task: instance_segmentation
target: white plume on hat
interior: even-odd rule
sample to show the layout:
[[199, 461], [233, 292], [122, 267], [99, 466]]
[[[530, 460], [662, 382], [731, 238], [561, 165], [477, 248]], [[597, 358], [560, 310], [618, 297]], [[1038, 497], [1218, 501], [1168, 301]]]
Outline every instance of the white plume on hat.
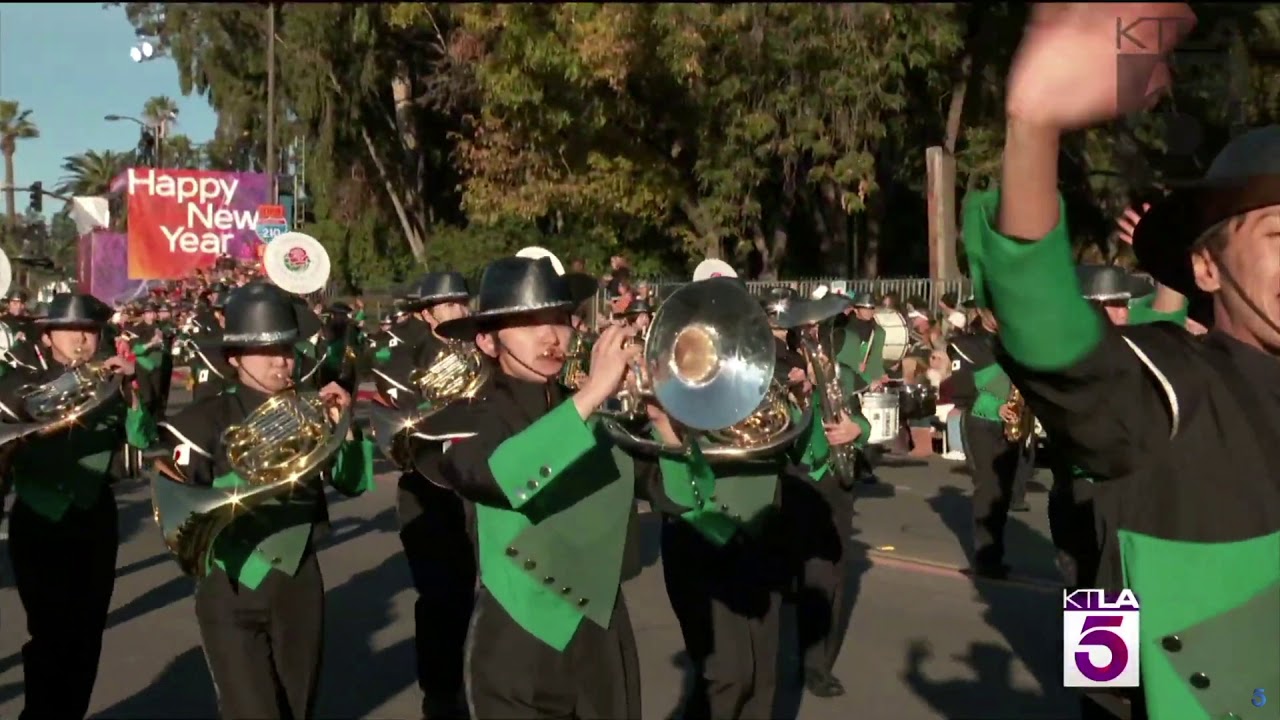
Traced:
[[694, 282], [716, 277], [738, 277], [737, 273], [727, 262], [717, 259], [705, 259], [694, 270], [692, 278]]
[[536, 260], [543, 258], [548, 258], [553, 266], [558, 275], [565, 275], [565, 269], [562, 263], [556, 255], [550, 251], [540, 246], [529, 246], [522, 249], [516, 253], [516, 257], [531, 259]]

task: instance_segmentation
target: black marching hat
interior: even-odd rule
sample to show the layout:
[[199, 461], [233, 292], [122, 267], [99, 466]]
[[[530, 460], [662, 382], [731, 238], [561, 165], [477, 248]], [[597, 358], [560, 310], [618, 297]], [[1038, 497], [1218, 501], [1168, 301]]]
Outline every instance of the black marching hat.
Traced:
[[851, 303], [852, 307], [859, 308], [875, 308], [876, 304], [870, 291], [859, 291], [853, 295]]
[[228, 297], [225, 310], [226, 320], [220, 343], [225, 348], [249, 348], [288, 345], [310, 337], [320, 330], [321, 324], [318, 317], [307, 307], [304, 300], [266, 282], [254, 281], [236, 289]]
[[1142, 269], [1150, 273], [1155, 280], [1188, 297], [1194, 307], [1208, 298], [1195, 284], [1189, 251], [1202, 236], [1221, 222], [1253, 210], [1280, 204], [1280, 124], [1252, 130], [1231, 140], [1212, 162], [1203, 180], [1173, 185], [1172, 191], [1154, 205], [1141, 219], [1134, 232], [1133, 247]]
[[625, 310], [615, 314], [617, 316], [625, 316], [630, 317], [645, 314], [652, 314], [655, 310], [648, 300], [643, 298], [637, 298], [632, 301]]
[[465, 279], [461, 273], [451, 271], [442, 271], [438, 272], [428, 272], [415, 282], [401, 299], [403, 307], [409, 311], [421, 310], [436, 304], [447, 302], [465, 302], [471, 297]]
[[1079, 265], [1076, 272], [1084, 299], [1102, 303], [1124, 303], [1135, 297], [1144, 296], [1145, 283], [1121, 267], [1113, 265]]
[[802, 298], [794, 288], [784, 286], [768, 288], [761, 299], [761, 305], [769, 319], [770, 325], [776, 327], [786, 327], [778, 323], [779, 318], [785, 315], [797, 304], [802, 302]]
[[24, 290], [20, 288], [10, 289], [6, 294], [4, 298], [8, 301], [16, 301], [27, 302], [29, 299], [29, 294]]
[[557, 273], [551, 261], [546, 258], [533, 259], [520, 257], [504, 257], [493, 262], [484, 269], [477, 295], [477, 306], [474, 314], [440, 323], [435, 332], [442, 337], [461, 340], [471, 340], [488, 325], [498, 320], [549, 310], [562, 310], [569, 312], [577, 305], [563, 277]]
[[35, 324], [44, 329], [55, 329], [61, 327], [83, 327], [90, 326], [99, 327], [108, 323], [113, 313], [111, 307], [92, 295], [68, 293], [58, 293], [51, 300], [44, 316], [34, 320]]

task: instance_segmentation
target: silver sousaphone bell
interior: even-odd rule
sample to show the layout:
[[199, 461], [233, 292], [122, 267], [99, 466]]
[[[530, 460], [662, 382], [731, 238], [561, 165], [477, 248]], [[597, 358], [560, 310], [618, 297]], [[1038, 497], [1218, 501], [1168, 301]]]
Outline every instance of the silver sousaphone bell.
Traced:
[[[791, 407], [800, 405], [774, 378], [776, 352], [768, 318], [758, 302], [738, 281], [724, 276], [690, 283], [670, 294], [659, 308], [648, 331], [634, 384], [620, 395], [621, 409], [600, 411], [603, 427], [620, 447], [644, 455], [685, 455], [696, 440], [703, 456], [712, 461], [747, 460], [768, 455], [790, 444], [810, 426], [812, 409], [805, 407], [797, 421], [790, 420]], [[639, 398], [652, 398], [686, 431], [683, 446], [664, 445], [633, 431], [644, 419]]]

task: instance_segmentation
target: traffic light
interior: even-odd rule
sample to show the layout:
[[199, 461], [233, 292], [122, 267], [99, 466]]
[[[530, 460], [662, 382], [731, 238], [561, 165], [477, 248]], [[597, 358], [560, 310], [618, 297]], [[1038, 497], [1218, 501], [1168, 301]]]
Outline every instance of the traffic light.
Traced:
[[43, 204], [43, 190], [41, 181], [37, 181], [32, 183], [29, 189], [30, 197], [29, 209], [37, 213], [42, 212]]

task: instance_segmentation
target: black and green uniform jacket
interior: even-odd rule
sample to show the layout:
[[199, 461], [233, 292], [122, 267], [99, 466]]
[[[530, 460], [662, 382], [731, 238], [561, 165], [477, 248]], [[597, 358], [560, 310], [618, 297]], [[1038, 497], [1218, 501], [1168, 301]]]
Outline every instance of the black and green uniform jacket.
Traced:
[[[373, 487], [373, 446], [358, 435], [343, 444], [329, 470], [300, 483], [287, 495], [269, 500], [236, 518], [212, 542], [208, 563], [224, 570], [231, 578], [249, 589], [255, 589], [270, 572], [277, 571], [292, 576], [312, 549], [317, 533], [327, 531], [328, 518], [324, 492], [325, 482], [347, 496], [356, 496]], [[246, 484], [228, 465], [221, 437], [227, 428], [241, 422], [270, 396], [243, 386], [233, 385], [220, 394], [191, 404], [159, 425], [159, 451], [171, 455], [175, 466], [190, 483], [224, 491]]]
[[1010, 378], [997, 361], [996, 341], [994, 336], [983, 330], [956, 336], [948, 346], [948, 353], [964, 407], [970, 416], [991, 422], [1002, 423], [999, 413], [1000, 408], [1008, 402], [1012, 389]]
[[224, 351], [220, 346], [221, 330], [201, 332], [191, 338], [189, 364], [193, 385], [192, 392], [194, 401], [200, 401], [220, 393], [236, 383], [236, 372], [227, 361]]
[[163, 332], [164, 328], [160, 324], [140, 322], [125, 329], [135, 336], [131, 341], [131, 350], [135, 355], [138, 372], [147, 373], [160, 371], [164, 357], [167, 352], [167, 344], [163, 341], [157, 345], [150, 345], [157, 330]]
[[394, 407], [402, 407], [416, 402], [417, 392], [409, 378], [415, 369], [429, 367], [443, 345], [426, 322], [414, 315], [388, 329], [383, 346], [375, 352], [370, 369], [376, 388], [383, 400]]
[[[10, 353], [17, 362], [28, 369], [40, 368], [44, 366], [42, 360], [43, 356], [39, 344], [40, 330], [28, 316], [13, 316], [6, 313], [0, 316], [0, 320], [8, 326], [13, 334], [13, 343], [9, 349]], [[0, 375], [11, 369], [11, 365], [7, 363], [0, 363]]]
[[[557, 384], [527, 383], [497, 373], [475, 401], [451, 404], [452, 428], [434, 427], [449, 445], [439, 460], [439, 472], [425, 467], [421, 472], [475, 503], [480, 577], [490, 594], [523, 629], [553, 648], [563, 651], [584, 619], [601, 627], [610, 626], [622, 579], [628, 574], [627, 558], [639, 558], [635, 503], [637, 486], [632, 459], [617, 449], [596, 421], [582, 421], [566, 389]], [[678, 485], [693, 487], [707, 473], [694, 470], [689, 462], [677, 461], [663, 464], [663, 482], [671, 491]], [[708, 490], [698, 507], [711, 502]]]
[[[858, 379], [857, 386], [862, 387], [884, 376], [886, 372], [883, 361], [884, 345], [886, 334], [884, 328], [873, 320], [863, 321], [851, 315], [837, 326], [835, 331], [836, 343], [836, 360], [851, 369]], [[866, 362], [865, 370], [859, 371], [864, 358]]]
[[[155, 424], [143, 409], [131, 407], [131, 392], [125, 378], [121, 391], [115, 399], [66, 429], [47, 436], [31, 435], [19, 441], [13, 456], [11, 473], [18, 499], [44, 518], [57, 522], [72, 506], [88, 510], [97, 502], [103, 490], [122, 470], [117, 459], [126, 442], [140, 449], [148, 448], [156, 436]], [[0, 420], [6, 423], [29, 422], [30, 418], [17, 392], [23, 385], [44, 383], [54, 380], [66, 371], [65, 366], [50, 358], [44, 370], [12, 370], [0, 382]]]
[[1171, 322], [1120, 328], [1105, 323], [1081, 296], [1065, 221], [1040, 241], [1028, 244], [1000, 235], [993, 227], [998, 201], [996, 193], [976, 193], [966, 202], [963, 231], [977, 294], [985, 295], [1000, 320], [1000, 339], [1011, 375], [1046, 429], [1071, 458], [1103, 486], [1094, 501], [1097, 511], [1115, 522], [1114, 533], [1105, 538], [1100, 580], [1106, 587], [1132, 589], [1141, 603], [1140, 647], [1143, 684], [1151, 720], [1280, 717], [1280, 702], [1256, 708], [1250, 703], [1256, 689], [1271, 690], [1280, 680], [1280, 434], [1280, 361], [1217, 331], [1199, 339]]

